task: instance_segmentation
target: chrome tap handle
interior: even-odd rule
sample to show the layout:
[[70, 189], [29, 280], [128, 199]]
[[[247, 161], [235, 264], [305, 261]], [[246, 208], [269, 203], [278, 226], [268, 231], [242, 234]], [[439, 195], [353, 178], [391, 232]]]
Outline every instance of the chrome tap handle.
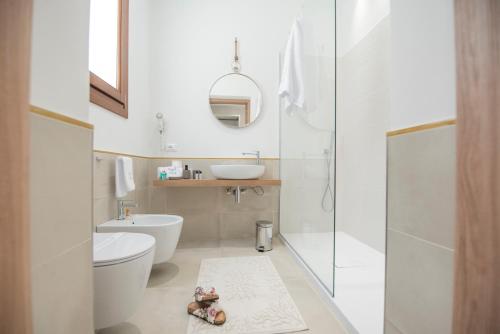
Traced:
[[250, 152], [244, 152], [241, 154], [246, 155], [254, 155], [256, 158], [257, 165], [260, 165], [261, 160], [260, 155], [260, 151], [258, 150]]
[[[123, 209], [127, 208], [138, 207], [138, 204], [135, 203], [131, 200], [117, 200], [118, 214], [118, 220], [124, 220], [126, 217], [125, 210]], [[126, 204], [129, 203], [131, 204]]]

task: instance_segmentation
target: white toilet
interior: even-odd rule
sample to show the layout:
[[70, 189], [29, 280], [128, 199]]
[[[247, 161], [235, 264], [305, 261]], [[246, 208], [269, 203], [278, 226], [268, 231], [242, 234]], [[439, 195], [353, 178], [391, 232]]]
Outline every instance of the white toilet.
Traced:
[[94, 285], [94, 328], [99, 329], [116, 325], [127, 320], [136, 310], [143, 296], [149, 277], [153, 262], [155, 250], [155, 238], [149, 235], [137, 233], [94, 233], [93, 247], [94, 251], [93, 257]]

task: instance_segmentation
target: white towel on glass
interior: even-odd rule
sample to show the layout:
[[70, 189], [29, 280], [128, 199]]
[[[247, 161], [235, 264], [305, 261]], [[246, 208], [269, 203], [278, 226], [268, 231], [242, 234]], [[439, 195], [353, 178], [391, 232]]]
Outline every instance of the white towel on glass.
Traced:
[[116, 193], [116, 197], [119, 198], [125, 197], [129, 191], [135, 190], [135, 185], [133, 175], [133, 162], [131, 158], [127, 157], [117, 157], [115, 161], [115, 175]]
[[305, 95], [304, 88], [303, 65], [303, 51], [302, 47], [303, 41], [303, 35], [301, 19], [298, 17], [294, 23], [286, 46], [279, 90], [279, 96], [284, 99], [284, 106], [286, 111], [292, 112], [295, 108], [301, 110], [305, 110]]

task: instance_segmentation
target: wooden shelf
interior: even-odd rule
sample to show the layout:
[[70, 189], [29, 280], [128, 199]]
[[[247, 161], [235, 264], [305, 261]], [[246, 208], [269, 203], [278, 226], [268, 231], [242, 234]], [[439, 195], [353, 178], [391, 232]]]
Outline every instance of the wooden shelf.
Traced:
[[281, 180], [277, 179], [265, 179], [243, 180], [235, 180], [213, 179], [204, 179], [200, 180], [188, 179], [180, 179], [178, 180], [157, 180], [153, 181], [153, 185], [157, 187], [224, 187], [245, 186], [249, 187], [260, 186], [281, 186]]

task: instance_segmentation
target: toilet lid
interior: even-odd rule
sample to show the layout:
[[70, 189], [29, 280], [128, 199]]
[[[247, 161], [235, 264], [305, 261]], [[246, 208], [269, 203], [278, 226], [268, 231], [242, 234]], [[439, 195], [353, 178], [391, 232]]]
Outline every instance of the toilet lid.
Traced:
[[155, 238], [147, 234], [133, 233], [94, 233], [93, 248], [93, 260], [94, 266], [105, 266], [129, 261], [137, 258], [151, 251], [155, 245]]

